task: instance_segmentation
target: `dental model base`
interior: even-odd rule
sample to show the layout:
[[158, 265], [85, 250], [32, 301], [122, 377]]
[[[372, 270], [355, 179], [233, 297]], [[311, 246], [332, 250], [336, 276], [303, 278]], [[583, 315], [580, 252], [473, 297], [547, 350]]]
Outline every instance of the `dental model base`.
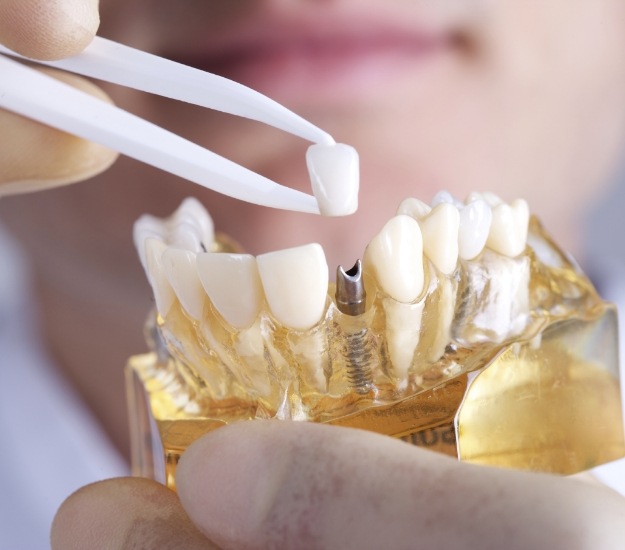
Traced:
[[240, 252], [225, 239], [215, 236], [211, 219], [198, 201], [189, 199], [166, 221], [145, 215], [135, 225], [135, 242], [154, 293], [157, 312], [149, 317], [147, 333], [152, 352], [131, 358], [127, 370], [132, 429], [134, 472], [175, 486], [176, 463], [188, 445], [206, 432], [240, 420], [312, 421], [371, 430], [478, 464], [566, 474], [581, 471], [625, 455], [618, 373], [617, 322], [615, 307], [602, 301], [579, 267], [554, 244], [522, 199], [506, 204], [492, 194], [471, 194], [465, 204], [442, 192], [430, 206], [409, 198], [367, 247], [362, 262], [347, 270], [339, 267], [336, 284], [329, 283], [324, 253], [317, 243], [254, 257]]

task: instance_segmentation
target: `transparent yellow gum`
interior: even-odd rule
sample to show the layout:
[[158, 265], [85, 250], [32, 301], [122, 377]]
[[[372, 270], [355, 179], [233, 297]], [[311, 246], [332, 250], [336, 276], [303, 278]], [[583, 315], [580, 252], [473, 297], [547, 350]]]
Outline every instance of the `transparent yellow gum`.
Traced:
[[352, 318], [339, 312], [329, 298], [325, 319], [310, 331], [298, 332], [282, 327], [265, 310], [256, 325], [245, 331], [234, 330], [208, 305], [201, 322], [192, 321], [176, 303], [166, 318], [151, 319], [151, 353], [131, 358], [127, 371], [135, 473], [162, 481], [173, 487], [176, 462], [189, 444], [206, 432], [235, 421], [259, 418], [314, 421], [372, 430], [475, 463], [565, 474], [577, 472], [625, 455], [618, 373], [617, 319], [614, 307], [602, 301], [586, 277], [551, 241], [537, 221], [532, 218], [526, 254], [510, 259], [486, 250], [476, 260], [461, 263], [453, 276], [444, 278], [431, 269], [425, 293], [416, 304], [399, 304], [378, 290], [372, 277], [367, 277], [369, 303], [365, 314]]

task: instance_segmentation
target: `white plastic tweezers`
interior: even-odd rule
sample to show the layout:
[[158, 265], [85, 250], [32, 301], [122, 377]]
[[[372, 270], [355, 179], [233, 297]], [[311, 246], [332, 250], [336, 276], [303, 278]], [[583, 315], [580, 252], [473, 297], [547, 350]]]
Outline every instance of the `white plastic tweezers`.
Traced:
[[[314, 196], [281, 185], [126, 111], [102, 101], [0, 54], [0, 107], [88, 140], [99, 143], [111, 149], [226, 195], [245, 201], [271, 207], [311, 213], [320, 213]], [[274, 101], [251, 89], [227, 79], [140, 51], [97, 36], [90, 46], [79, 55], [54, 62], [35, 62], [101, 80], [259, 121], [306, 139], [314, 143], [334, 144], [333, 137]], [[25, 58], [0, 45], [0, 53], [19, 58]]]

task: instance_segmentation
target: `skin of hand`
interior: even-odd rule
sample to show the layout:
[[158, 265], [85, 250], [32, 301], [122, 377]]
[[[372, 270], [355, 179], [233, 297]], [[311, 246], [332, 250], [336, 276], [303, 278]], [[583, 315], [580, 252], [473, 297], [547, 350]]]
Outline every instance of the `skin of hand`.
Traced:
[[374, 433], [309, 423], [270, 421], [251, 421], [219, 429], [194, 443], [181, 458], [177, 472], [177, 488], [180, 499], [163, 486], [142, 479], [118, 479], [87, 486], [70, 497], [58, 512], [52, 530], [52, 549], [197, 548], [254, 549], [259, 548], [340, 549], [421, 548], [446, 550], [457, 549], [515, 549], [537, 548], [589, 550], [621, 548], [625, 535], [625, 500], [605, 488], [571, 479], [470, 465]]
[[[101, 172], [110, 166], [118, 154], [99, 145], [88, 142], [9, 112], [0, 110], [0, 196], [49, 188], [84, 180]], [[33, 58], [45, 60], [57, 59], [78, 53], [91, 42], [99, 26], [98, 0], [0, 0], [0, 42], [19, 53]], [[104, 92], [86, 80], [78, 77], [49, 69], [42, 69], [43, 72], [105, 101], [111, 102]]]

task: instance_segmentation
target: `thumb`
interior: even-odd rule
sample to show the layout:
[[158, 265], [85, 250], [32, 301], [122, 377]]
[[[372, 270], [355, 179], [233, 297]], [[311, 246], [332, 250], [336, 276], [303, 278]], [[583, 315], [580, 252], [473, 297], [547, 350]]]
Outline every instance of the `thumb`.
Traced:
[[[99, 173], [109, 167], [117, 157], [116, 153], [100, 145], [92, 143], [9, 112], [0, 110], [0, 196], [54, 187], [86, 179]], [[86, 80], [76, 76], [49, 69], [42, 69], [42, 71], [103, 100], [110, 101], [107, 95], [97, 87]]]
[[262, 548], [335, 548], [347, 549], [412, 548], [443, 549], [466, 548], [617, 548], [622, 544], [625, 513], [622, 500], [605, 489], [562, 478], [487, 468], [464, 464], [387, 437], [360, 431], [307, 423], [272, 421], [252, 421], [219, 429], [193, 444], [182, 457], [177, 472], [177, 489], [184, 509], [201, 531], [221, 547], [241, 549]]
[[46, 60], [58, 59], [79, 53], [91, 42], [99, 26], [98, 0], [0, 0], [0, 42], [16, 52], [31, 58]]

